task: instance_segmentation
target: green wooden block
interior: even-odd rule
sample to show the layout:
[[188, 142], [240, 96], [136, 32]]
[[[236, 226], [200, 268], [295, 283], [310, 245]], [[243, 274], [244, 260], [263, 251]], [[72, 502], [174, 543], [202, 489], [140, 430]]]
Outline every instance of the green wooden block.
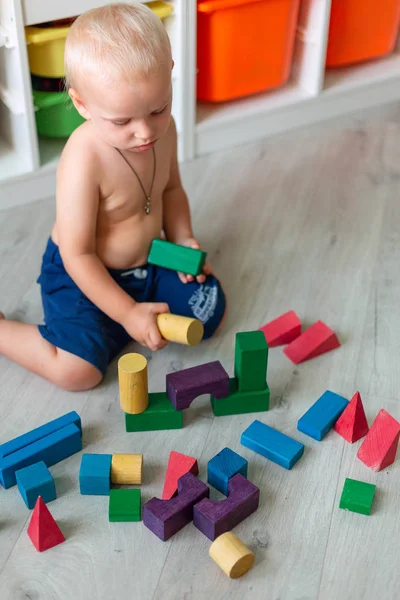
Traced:
[[228, 397], [217, 399], [211, 396], [212, 409], [215, 416], [224, 416], [236, 414], [241, 414], [265, 411], [268, 411], [269, 407], [270, 393], [268, 386], [264, 387], [264, 390], [252, 392], [239, 392], [236, 378], [231, 378], [229, 384], [230, 391]]
[[339, 508], [366, 515], [370, 515], [376, 487], [375, 485], [360, 481], [346, 478], [340, 502]]
[[148, 259], [148, 263], [173, 270], [178, 271], [195, 276], [201, 274], [206, 259], [207, 253], [200, 250], [187, 247], [159, 239], [154, 239], [152, 243]]
[[109, 522], [134, 522], [141, 521], [141, 489], [120, 488], [122, 489], [110, 489], [109, 508]]
[[261, 391], [265, 391], [268, 359], [268, 346], [263, 331], [250, 331], [248, 332], [241, 332], [236, 334], [235, 355], [235, 375], [238, 380], [238, 388], [240, 392]]
[[178, 429], [183, 428], [183, 411], [176, 411], [172, 405], [166, 393], [149, 393], [149, 404], [147, 410], [139, 414], [131, 414], [125, 413], [126, 432], [134, 432], [158, 430]]

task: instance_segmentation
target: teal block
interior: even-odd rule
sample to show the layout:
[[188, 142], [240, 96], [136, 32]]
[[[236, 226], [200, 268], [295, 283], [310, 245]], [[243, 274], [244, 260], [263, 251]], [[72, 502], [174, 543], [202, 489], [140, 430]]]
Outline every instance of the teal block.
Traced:
[[56, 499], [56, 490], [54, 480], [48, 468], [44, 462], [41, 461], [19, 470], [15, 472], [18, 489], [26, 505], [29, 509], [33, 509], [39, 496], [47, 503]]
[[298, 430], [318, 441], [321, 441], [334, 425], [348, 404], [348, 400], [339, 395], [327, 390], [310, 408], [298, 421]]
[[300, 459], [304, 452], [304, 445], [290, 437], [259, 421], [255, 420], [242, 434], [241, 439], [241, 444], [268, 459], [287, 469], [291, 469], [296, 462]]
[[216, 489], [227, 496], [229, 480], [235, 475], [239, 473], [247, 478], [248, 461], [229, 448], [224, 448], [208, 462], [208, 483]]
[[112, 454], [83, 454], [82, 457], [79, 475], [80, 491], [81, 495], [109, 495], [111, 483], [111, 472]]

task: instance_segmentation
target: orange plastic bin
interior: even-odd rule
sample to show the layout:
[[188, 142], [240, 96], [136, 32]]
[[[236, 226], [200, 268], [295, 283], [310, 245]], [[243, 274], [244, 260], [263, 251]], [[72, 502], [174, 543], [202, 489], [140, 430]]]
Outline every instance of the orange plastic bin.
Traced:
[[299, 5], [299, 0], [198, 0], [197, 7], [197, 99], [205, 101], [218, 102], [231, 100], [281, 86], [287, 82], [290, 74]]
[[396, 43], [400, 25], [400, 0], [356, 0], [332, 0], [330, 25], [326, 63], [327, 67], [333, 67], [342, 66], [369, 60], [383, 56], [393, 51]]

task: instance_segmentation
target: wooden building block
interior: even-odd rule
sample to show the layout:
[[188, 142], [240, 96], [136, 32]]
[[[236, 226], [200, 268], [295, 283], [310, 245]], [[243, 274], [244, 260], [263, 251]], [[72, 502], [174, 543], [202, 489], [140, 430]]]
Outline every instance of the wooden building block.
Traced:
[[148, 259], [148, 263], [158, 266], [191, 275], [196, 276], [201, 274], [206, 259], [207, 253], [200, 250], [176, 244], [160, 239], [154, 239], [152, 243]]
[[168, 398], [167, 393], [149, 393], [149, 405], [147, 410], [140, 414], [125, 414], [126, 431], [130, 432], [149, 431], [160, 430], [179, 429], [183, 427], [183, 412], [175, 410]]
[[194, 505], [204, 498], [209, 496], [209, 487], [189, 472], [180, 478], [178, 484], [178, 495], [169, 500], [162, 500], [157, 498], [153, 498], [144, 505], [143, 520], [144, 524], [157, 536], [163, 541], [167, 541], [169, 539], [191, 521], [193, 520], [193, 509]]
[[229, 577], [233, 579], [238, 578], [247, 573], [254, 563], [255, 556], [236, 535], [231, 532], [226, 532], [215, 540], [211, 545], [209, 551], [210, 556], [226, 574]]
[[228, 495], [228, 484], [230, 479], [234, 476], [239, 473], [244, 477], [247, 477], [248, 461], [232, 450], [226, 447], [213, 457], [208, 463], [208, 484], [212, 486], [223, 494]]
[[124, 485], [130, 484], [131, 485], [140, 485], [142, 482], [143, 456], [142, 454], [122, 454], [113, 454], [111, 464], [111, 483], [115, 484]]
[[229, 376], [219, 361], [215, 361], [179, 371], [174, 372], [167, 374], [166, 378], [167, 394], [175, 410], [179, 411], [188, 408], [195, 398], [204, 394], [213, 394], [215, 398], [222, 398], [228, 395], [229, 391]]
[[260, 328], [260, 329], [264, 334], [269, 348], [288, 344], [300, 336], [302, 327], [300, 319], [295, 312], [292, 310], [285, 313]]
[[298, 430], [316, 440], [321, 441], [332, 428], [342, 413], [348, 405], [348, 400], [339, 395], [327, 390], [308, 410], [298, 421]]
[[366, 515], [370, 515], [375, 492], [376, 486], [368, 483], [346, 478], [340, 502], [340, 508], [346, 510]]
[[195, 526], [213, 542], [219, 536], [232, 529], [257, 510], [259, 503], [259, 497], [260, 493], [258, 488], [239, 473], [229, 480], [228, 487], [228, 496], [226, 499], [213, 501], [207, 498], [202, 500], [194, 506], [193, 513], [193, 521]]
[[0, 460], [0, 482], [4, 488], [9, 488], [16, 484], [16, 471], [35, 463], [42, 461], [49, 467], [67, 458], [82, 449], [82, 444], [81, 431], [75, 424], [71, 424], [50, 434], [8, 455]]
[[247, 332], [241, 332], [236, 334], [235, 354], [235, 362], [234, 367], [235, 375], [238, 380], [238, 392], [264, 391], [266, 386], [266, 381], [268, 357], [268, 346], [263, 332], [259, 331], [249, 331]]
[[30, 538], [37, 551], [41, 552], [49, 549], [65, 541], [65, 538], [42, 498], [40, 496], [37, 500], [27, 531], [28, 535]]
[[123, 489], [110, 489], [109, 510], [109, 522], [136, 522], [141, 521], [141, 489]]
[[241, 435], [241, 444], [259, 454], [281, 466], [287, 469], [291, 469], [296, 462], [300, 459], [304, 452], [304, 445], [299, 442], [259, 421], [255, 420]]
[[80, 493], [83, 495], [109, 495], [110, 491], [111, 468], [112, 456], [111, 454], [89, 454], [87, 453], [82, 455], [80, 470], [79, 475]]
[[235, 378], [230, 378], [229, 383], [229, 395], [224, 398], [217, 399], [211, 394], [211, 403], [214, 416], [224, 416], [238, 414], [242, 414], [265, 411], [269, 411], [270, 391], [267, 385], [263, 390], [250, 392], [238, 392], [238, 380]]
[[395, 461], [400, 433], [400, 423], [382, 408], [378, 414], [358, 451], [357, 456], [365, 465], [377, 472], [389, 466]]
[[71, 424], [75, 424], [81, 431], [82, 429], [80, 416], [74, 411], [72, 411], [60, 417], [34, 429], [11, 440], [0, 445], [0, 458], [3, 458], [23, 448], [28, 445], [41, 439], [52, 433], [56, 432]]
[[166, 500], [170, 499], [176, 495], [178, 491], [178, 480], [184, 475], [189, 472], [197, 476], [199, 472], [197, 459], [174, 451], [171, 451], [170, 453], [162, 495], [162, 499]]
[[347, 406], [337, 421], [334, 426], [334, 430], [348, 442], [353, 443], [364, 437], [368, 432], [369, 428], [361, 398], [360, 393], [356, 392]]
[[339, 347], [340, 343], [334, 331], [321, 321], [317, 321], [292, 342], [287, 346], [283, 350], [286, 355], [293, 363], [298, 364], [304, 361], [309, 360]]
[[145, 411], [148, 406], [148, 383], [147, 360], [143, 355], [135, 353], [128, 353], [121, 357], [118, 362], [119, 389], [120, 393], [120, 404], [123, 411], [129, 414], [139, 414]]
[[168, 313], [164, 313], [157, 315], [157, 324], [163, 338], [168, 341], [191, 346], [195, 346], [203, 339], [204, 331], [204, 326], [200, 320], [193, 318], [176, 315]]
[[33, 509], [39, 496], [47, 503], [56, 499], [56, 490], [54, 480], [48, 468], [44, 462], [42, 461], [31, 465], [20, 470], [16, 471], [16, 478], [18, 489], [26, 505], [29, 509]]

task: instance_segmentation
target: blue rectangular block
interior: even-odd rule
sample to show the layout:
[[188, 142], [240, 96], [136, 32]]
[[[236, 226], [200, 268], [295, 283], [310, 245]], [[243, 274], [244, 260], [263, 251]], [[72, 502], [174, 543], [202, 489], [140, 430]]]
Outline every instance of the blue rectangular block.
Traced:
[[291, 469], [303, 454], [304, 450], [304, 445], [297, 441], [257, 420], [256, 420], [242, 433], [241, 440], [241, 444], [272, 461], [287, 469]]
[[228, 486], [229, 480], [235, 475], [239, 473], [247, 478], [248, 461], [229, 448], [224, 448], [208, 462], [208, 483], [227, 496], [228, 494]]
[[67, 426], [67, 425], [74, 424], [81, 430], [81, 420], [79, 416], [74, 410], [64, 415], [15, 438], [0, 445], [0, 457], [5, 457], [46, 436]]
[[16, 484], [16, 471], [42, 460], [49, 467], [79, 451], [82, 449], [82, 441], [80, 429], [74, 424], [71, 424], [44, 437], [5, 457], [0, 459], [0, 482], [4, 488], [9, 488]]
[[297, 426], [298, 430], [316, 440], [321, 441], [333, 426], [348, 404], [348, 400], [339, 395], [327, 390], [310, 408], [299, 420]]
[[79, 473], [80, 493], [84, 495], [109, 495], [110, 493], [111, 472], [112, 454], [83, 454]]
[[54, 480], [49, 470], [43, 461], [42, 461], [24, 468], [20, 470], [16, 471], [16, 479], [18, 488], [23, 499], [28, 508], [30, 509], [34, 508], [38, 497], [41, 496], [46, 503], [56, 499], [56, 492]]

